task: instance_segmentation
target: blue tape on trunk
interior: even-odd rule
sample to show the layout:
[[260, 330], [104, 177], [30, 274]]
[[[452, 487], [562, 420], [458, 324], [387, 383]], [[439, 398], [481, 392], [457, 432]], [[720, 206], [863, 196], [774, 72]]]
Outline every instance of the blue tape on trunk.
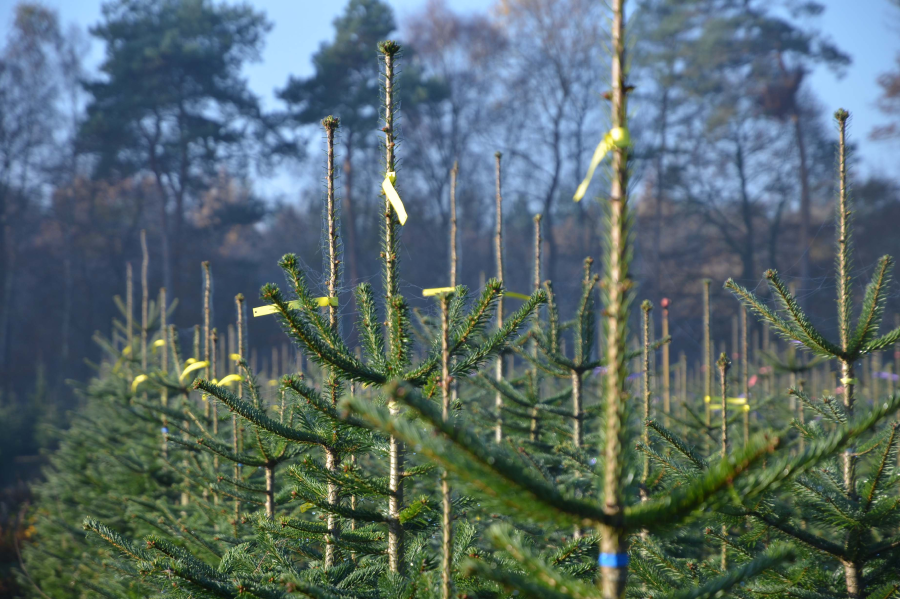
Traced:
[[600, 553], [598, 561], [600, 567], [617, 568], [622, 568], [628, 566], [629, 562], [629, 557], [627, 553]]

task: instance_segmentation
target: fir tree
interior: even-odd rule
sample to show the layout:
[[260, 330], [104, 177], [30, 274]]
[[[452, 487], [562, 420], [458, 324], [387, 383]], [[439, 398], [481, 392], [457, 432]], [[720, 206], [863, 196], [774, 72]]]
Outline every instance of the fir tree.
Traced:
[[[815, 529], [807, 529], [785, 521], [786, 508], [779, 502], [748, 507], [749, 514], [810, 549], [841, 561], [847, 595], [858, 598], [890, 584], [899, 567], [893, 539], [898, 516], [891, 490], [896, 484], [896, 424], [892, 424], [861, 446], [849, 446], [842, 452], [840, 464], [830, 463], [820, 470], [798, 479], [794, 488], [802, 520], [816, 524]], [[832, 425], [840, 426], [852, 419], [857, 411], [855, 364], [865, 356], [891, 346], [900, 340], [900, 327], [879, 335], [893, 259], [889, 256], [882, 257], [875, 266], [873, 277], [867, 285], [859, 317], [854, 327], [851, 321], [852, 299], [852, 243], [850, 198], [848, 189], [846, 128], [849, 115], [844, 109], [834, 113], [839, 127], [836, 272], [839, 338], [837, 343], [830, 341], [815, 328], [777, 273], [770, 269], [765, 275], [771, 291], [781, 310], [777, 313], [749, 291], [729, 280], [725, 286], [786, 340], [799, 343], [814, 355], [837, 360], [841, 367], [842, 401], [826, 396], [819, 402], [797, 388], [790, 392]], [[821, 439], [827, 429], [817, 424], [809, 426], [795, 422], [800, 434], [811, 441]], [[856, 471], [869, 454], [873, 454], [868, 477], [860, 478]]]

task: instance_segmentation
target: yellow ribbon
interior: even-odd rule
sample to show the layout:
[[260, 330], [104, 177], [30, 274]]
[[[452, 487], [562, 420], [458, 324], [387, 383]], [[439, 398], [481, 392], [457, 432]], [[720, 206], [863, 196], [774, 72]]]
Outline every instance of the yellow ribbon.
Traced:
[[[273, 305], [268, 305], [259, 307], [253, 308], [253, 316], [256, 317], [276, 313], [278, 309]], [[338, 307], [338, 297], [319, 297], [314, 299], [319, 307], [332, 306]], [[296, 300], [287, 302], [287, 307], [294, 309], [300, 308], [302, 304], [300, 300]]]
[[229, 357], [230, 357], [230, 359], [236, 362], [240, 362], [243, 358], [239, 354], [235, 353], [231, 353]]
[[207, 361], [195, 361], [184, 369], [179, 377], [179, 381], [182, 382], [189, 373], [199, 369], [206, 368], [211, 364]]
[[455, 287], [440, 287], [438, 288], [433, 288], [423, 289], [422, 293], [423, 297], [427, 297], [449, 293], [455, 291]]
[[229, 385], [235, 382], [240, 382], [244, 379], [241, 375], [235, 374], [231, 374], [226, 376], [217, 383], [221, 386], [225, 385]]
[[145, 374], [141, 374], [136, 377], [133, 381], [131, 386], [132, 392], [135, 392], [140, 384], [148, 380], [148, 376]]
[[[743, 411], [748, 412], [750, 411], [750, 406], [746, 404], [744, 404], [740, 406]], [[712, 411], [716, 411], [721, 410], [721, 406], [719, 405], [714, 405], [710, 408]]]
[[[726, 398], [726, 402], [730, 404], [741, 405], [746, 405], [747, 403], [746, 398], [740, 397], [734, 397], [732, 398]], [[709, 396], [705, 396], [704, 400], [706, 404], [707, 403], [711, 403], [712, 398]], [[716, 397], [715, 400], [720, 400], [721, 398]]]
[[574, 201], [578, 202], [583, 198], [591, 181], [596, 168], [610, 151], [615, 148], [621, 148], [630, 145], [630, 136], [627, 127], [615, 127], [608, 132], [601, 141], [596, 148], [590, 163], [587, 174], [578, 187], [574, 195]]
[[508, 297], [515, 298], [523, 300], [529, 300], [530, 296], [521, 293], [505, 291], [504, 295]]
[[396, 212], [401, 225], [405, 225], [407, 218], [407, 214], [404, 206], [394, 186], [396, 179], [396, 173], [392, 171], [387, 173], [386, 177], [382, 183], [382, 189]]
[[153, 343], [153, 347], [160, 347], [164, 346], [166, 342], [162, 339], [158, 339]]

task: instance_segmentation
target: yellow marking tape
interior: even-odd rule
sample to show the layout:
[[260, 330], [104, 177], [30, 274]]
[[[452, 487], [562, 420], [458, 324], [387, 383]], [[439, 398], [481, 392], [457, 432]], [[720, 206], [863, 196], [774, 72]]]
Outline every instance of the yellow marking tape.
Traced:
[[243, 380], [243, 376], [236, 374], [230, 374], [220, 380], [217, 384], [221, 386], [226, 385], [230, 385], [231, 383], [240, 382]]
[[207, 361], [195, 361], [187, 366], [183, 371], [179, 377], [179, 381], [183, 382], [184, 378], [191, 372], [207, 367], [211, 364]]
[[[268, 305], [259, 307], [253, 308], [253, 316], [255, 317], [277, 313], [277, 308], [273, 305]], [[319, 307], [332, 306], [338, 306], [338, 297], [319, 297], [314, 299]], [[301, 300], [294, 300], [286, 303], [289, 308], [296, 309], [301, 307]]]
[[396, 182], [396, 172], [388, 172], [382, 184], [382, 189], [396, 212], [401, 225], [405, 225], [407, 218], [407, 214], [404, 206], [393, 184]]
[[584, 196], [592, 179], [595, 169], [602, 161], [605, 156], [614, 148], [621, 148], [630, 145], [630, 136], [627, 128], [621, 127], [615, 127], [608, 132], [600, 142], [595, 150], [586, 175], [578, 187], [573, 198], [576, 202], [580, 201]]
[[132, 392], [135, 392], [140, 384], [148, 380], [148, 376], [145, 374], [141, 374], [136, 377], [133, 381], [131, 386]]
[[[730, 398], [726, 398], [726, 402], [730, 404], [743, 405], [747, 404], [746, 398], [740, 397], [734, 397]], [[712, 398], [709, 396], [705, 396], [704, 401], [707, 403], [711, 403]], [[721, 398], [716, 397], [717, 402], [720, 402]]]
[[[748, 412], [750, 411], [750, 406], [746, 404], [743, 404], [740, 406], [743, 411]], [[719, 405], [712, 405], [710, 409], [713, 411], [716, 411], [721, 410], [721, 406]]]
[[521, 293], [505, 291], [503, 294], [508, 297], [515, 298], [528, 301], [531, 297], [529, 296]]
[[433, 288], [423, 289], [422, 293], [423, 297], [427, 297], [434, 296], [455, 291], [455, 287], [440, 287], [438, 288]]

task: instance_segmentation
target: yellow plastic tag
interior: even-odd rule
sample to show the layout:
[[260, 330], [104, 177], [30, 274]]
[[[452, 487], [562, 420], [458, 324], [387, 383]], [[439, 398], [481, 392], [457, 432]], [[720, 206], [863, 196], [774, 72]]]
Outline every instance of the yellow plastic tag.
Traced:
[[165, 340], [161, 339], [158, 339], [153, 343], [153, 347], [160, 347], [165, 345]]
[[585, 177], [578, 187], [573, 198], [576, 202], [580, 201], [584, 196], [592, 179], [595, 169], [612, 149], [624, 147], [630, 145], [630, 136], [627, 128], [621, 127], [615, 127], [606, 134], [595, 150]]
[[243, 358], [239, 355], [241, 354], [234, 353], [230, 354], [230, 359], [236, 362], [240, 362]]
[[148, 376], [145, 374], [141, 374], [134, 378], [131, 386], [132, 392], [135, 392], [140, 384], [148, 380]]
[[423, 297], [427, 297], [439, 295], [452, 292], [456, 289], [453, 287], [440, 287], [438, 288], [433, 288], [423, 289], [422, 293]]
[[[740, 397], [734, 397], [730, 398], [726, 398], [726, 402], [730, 404], [743, 405], [747, 403], [746, 398]], [[711, 403], [712, 399], [715, 399], [718, 403], [722, 400], [718, 397], [712, 398], [709, 396], [705, 396], [704, 401], [706, 403]]]
[[407, 214], [404, 206], [393, 184], [395, 183], [396, 177], [396, 172], [388, 172], [382, 184], [382, 189], [396, 212], [401, 225], [405, 225], [407, 218]]
[[[253, 308], [253, 316], [256, 317], [276, 313], [278, 309], [273, 305], [268, 305], [259, 307]], [[338, 307], [338, 297], [319, 297], [314, 299], [319, 307], [332, 306]], [[294, 300], [286, 303], [288, 307], [294, 309], [301, 307], [301, 300]]]
[[189, 373], [199, 369], [206, 368], [211, 364], [207, 361], [199, 361], [188, 365], [183, 371], [179, 377], [179, 381], [182, 382]]
[[[721, 405], [711, 405], [710, 408], [712, 411], [716, 411], [721, 410]], [[743, 404], [739, 407], [744, 411], [750, 411], [750, 406], [746, 404]]]
[[240, 382], [244, 379], [241, 375], [235, 374], [231, 374], [226, 376], [217, 383], [221, 386], [228, 385], [236, 382]]

